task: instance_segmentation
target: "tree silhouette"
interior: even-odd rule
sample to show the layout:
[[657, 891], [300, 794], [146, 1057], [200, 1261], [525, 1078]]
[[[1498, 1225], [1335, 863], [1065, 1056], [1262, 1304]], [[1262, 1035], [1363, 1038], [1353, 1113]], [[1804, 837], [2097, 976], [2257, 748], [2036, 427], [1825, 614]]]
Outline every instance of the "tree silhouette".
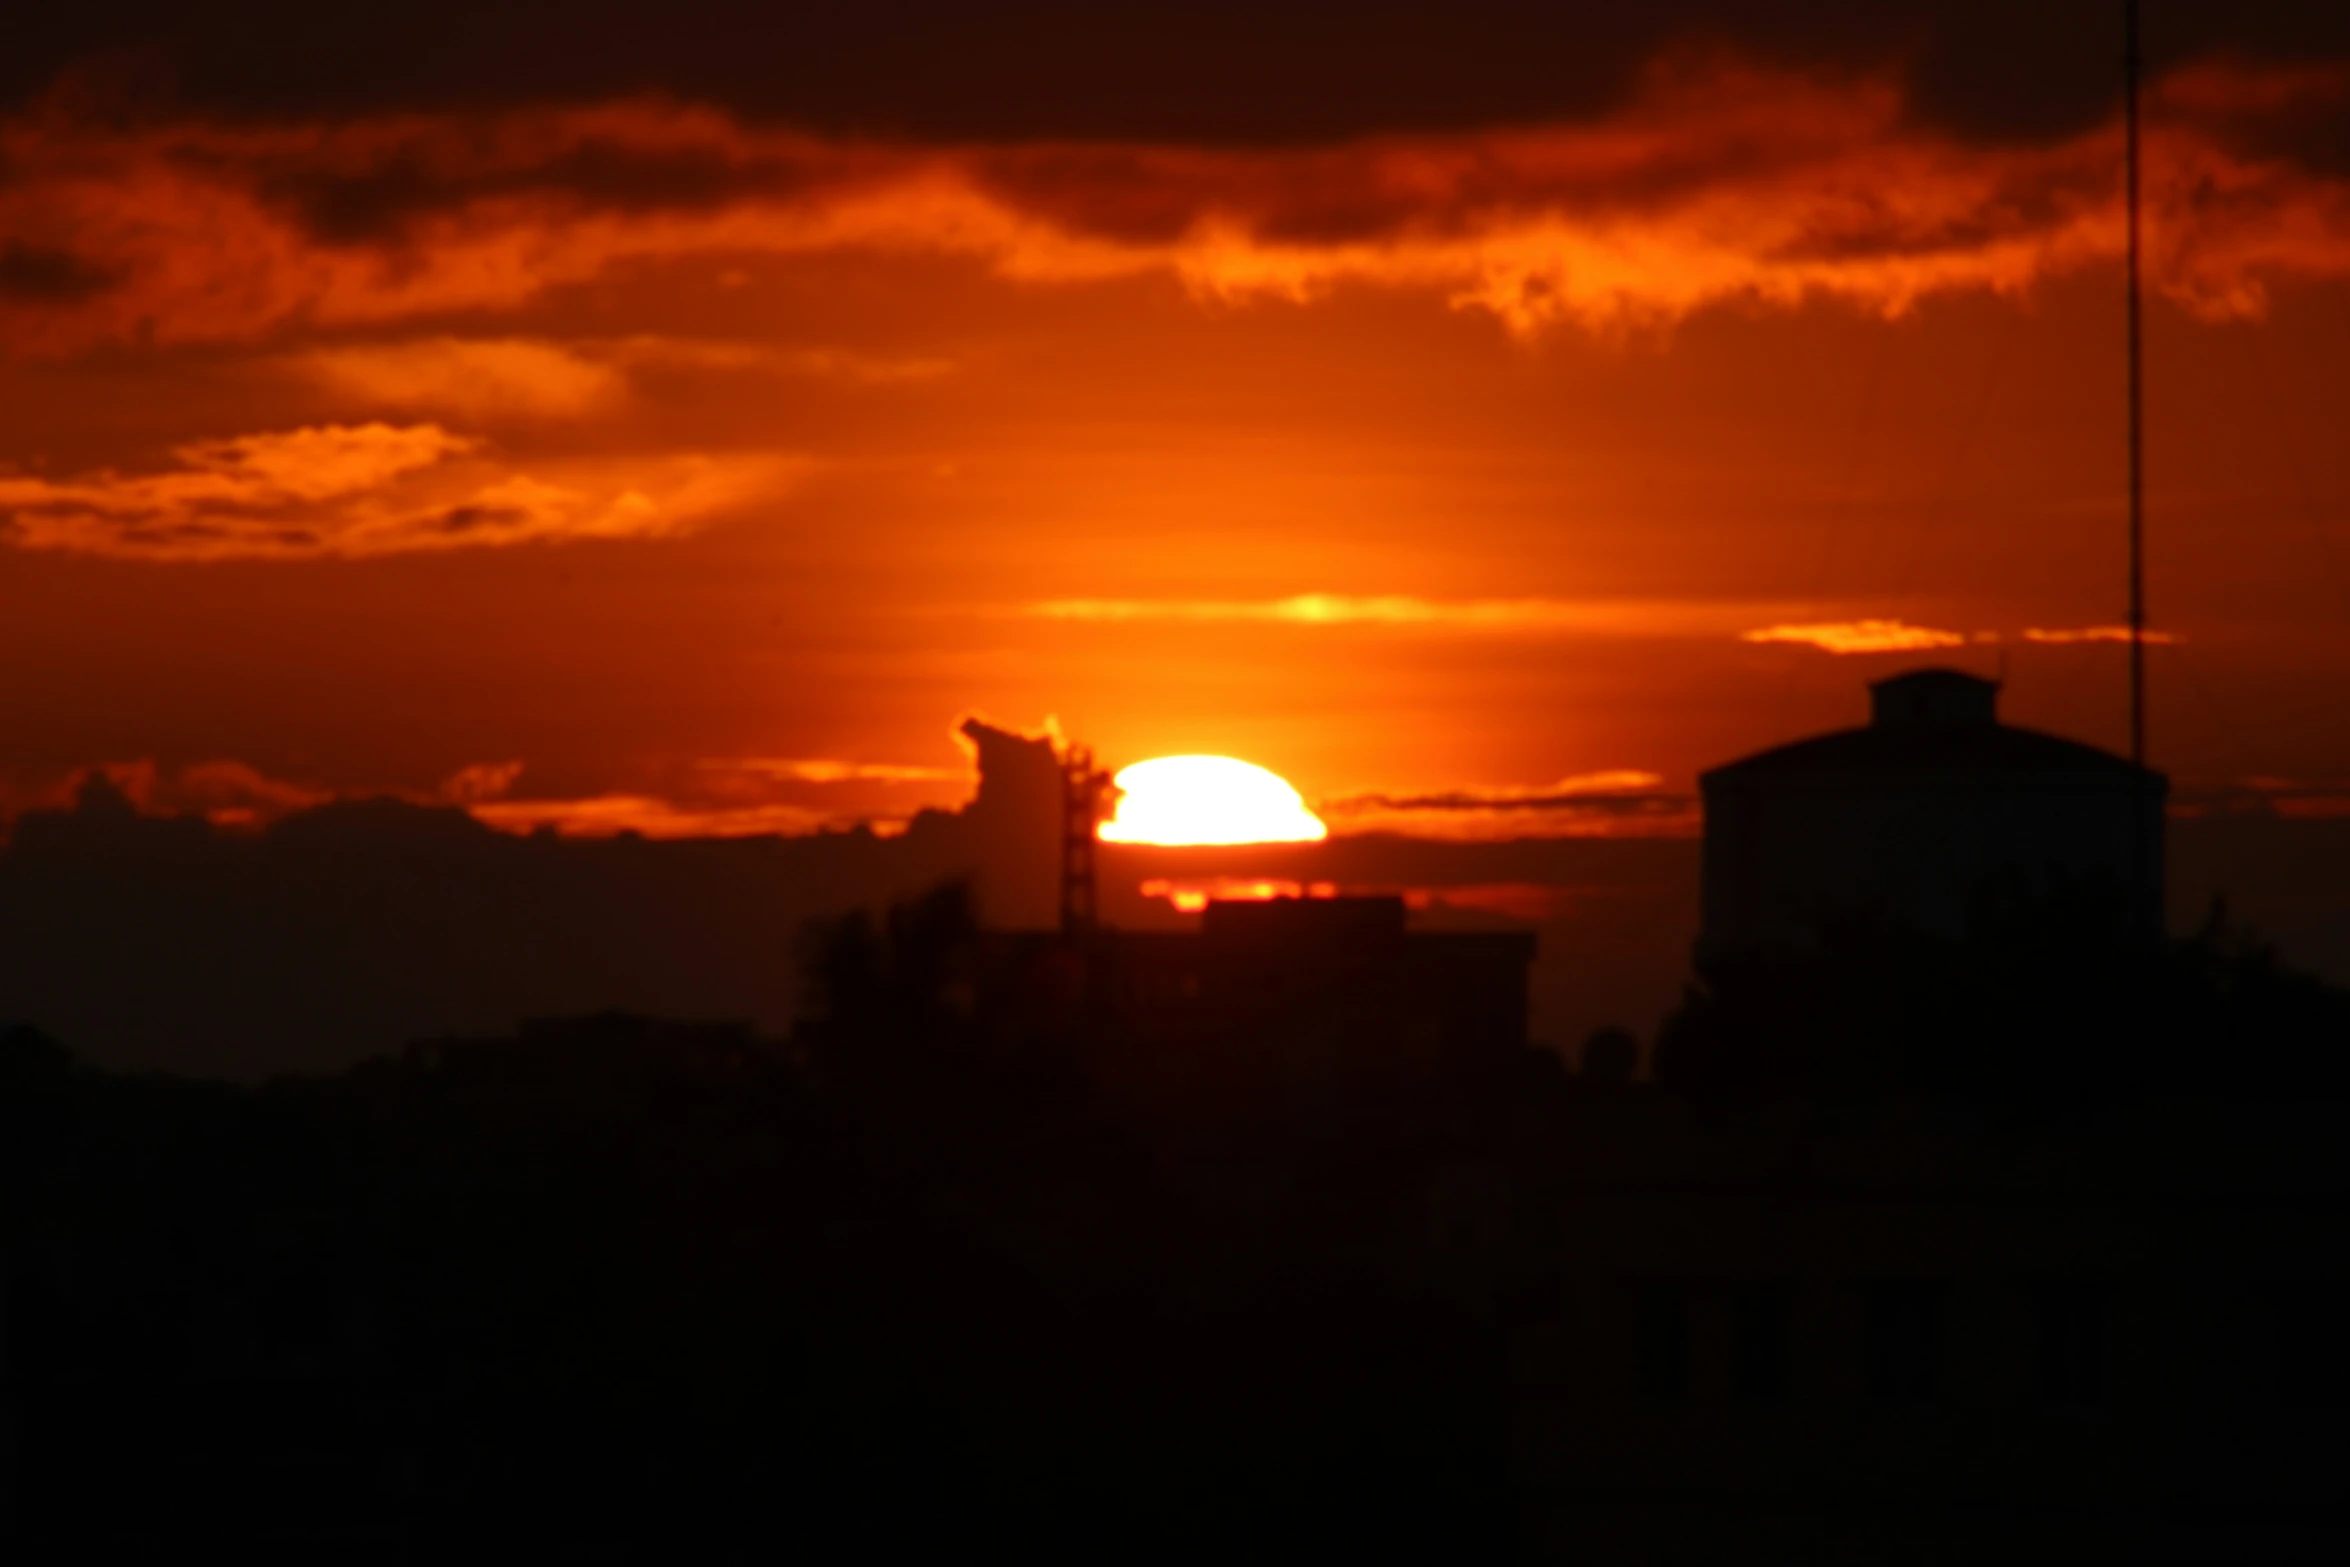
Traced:
[[1816, 944], [1744, 950], [1717, 957], [1659, 1031], [1655, 1074], [1662, 1085], [1699, 1101], [1797, 1096], [1858, 1097], [1906, 1094], [1970, 1103], [2046, 1109], [2084, 1108], [2159, 1095], [2340, 1095], [2350, 1084], [2350, 995], [2283, 966], [2273, 949], [2226, 921], [2221, 911], [2187, 939], [2169, 940], [2133, 930], [2111, 885], [2083, 881], [2037, 892], [1996, 884], [1979, 895], [1963, 934], [1945, 938], [1859, 908], [1821, 919]]

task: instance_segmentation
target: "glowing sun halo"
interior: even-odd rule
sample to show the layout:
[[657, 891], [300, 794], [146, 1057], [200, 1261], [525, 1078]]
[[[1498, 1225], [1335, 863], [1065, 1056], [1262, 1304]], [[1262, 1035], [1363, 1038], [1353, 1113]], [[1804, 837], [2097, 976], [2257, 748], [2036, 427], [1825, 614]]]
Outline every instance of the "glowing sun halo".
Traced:
[[1112, 818], [1103, 824], [1098, 835], [1105, 841], [1168, 845], [1236, 844], [1319, 840], [1327, 836], [1327, 828], [1304, 804], [1298, 792], [1277, 775], [1261, 767], [1224, 756], [1186, 755], [1157, 758], [1130, 766], [1117, 773], [1115, 782], [1123, 792]]

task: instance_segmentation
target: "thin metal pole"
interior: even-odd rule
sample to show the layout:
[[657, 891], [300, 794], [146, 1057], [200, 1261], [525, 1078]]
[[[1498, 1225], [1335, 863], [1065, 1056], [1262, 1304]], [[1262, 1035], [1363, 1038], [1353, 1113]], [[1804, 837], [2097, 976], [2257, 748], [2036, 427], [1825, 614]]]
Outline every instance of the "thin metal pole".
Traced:
[[2135, 920], [2151, 933], [2162, 930], [2162, 915], [2155, 861], [2162, 829], [2159, 798], [2149, 790], [2146, 774], [2146, 628], [2143, 543], [2144, 477], [2141, 185], [2141, 53], [2139, 0], [2125, 0], [2125, 143], [2128, 393], [2128, 634], [2130, 758], [2133, 765], [2129, 869]]
[[2140, 63], [2139, 0], [2125, 0], [2125, 156], [2126, 178], [2128, 388], [2128, 575], [2130, 757], [2142, 769], [2146, 762], [2145, 707], [2145, 615], [2143, 555], [2143, 375], [2140, 184]]

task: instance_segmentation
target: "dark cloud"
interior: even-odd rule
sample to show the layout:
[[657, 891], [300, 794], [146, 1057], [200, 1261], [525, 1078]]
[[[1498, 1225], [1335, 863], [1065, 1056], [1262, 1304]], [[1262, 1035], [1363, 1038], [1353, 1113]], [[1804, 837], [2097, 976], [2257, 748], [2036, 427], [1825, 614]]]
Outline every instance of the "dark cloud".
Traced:
[[0, 297], [33, 303], [72, 303], [85, 300], [107, 289], [117, 281], [115, 272], [68, 250], [12, 241], [0, 243]]
[[[2119, 79], [2119, 5], [1948, 0], [1894, 7], [1862, 0], [1692, 0], [1597, 5], [1471, 0], [1440, 7], [1387, 0], [1186, 0], [1103, 5], [1087, 0], [1020, 0], [983, 6], [940, 0], [869, 0], [859, 5], [533, 3], [494, 7], [420, 0], [388, 27], [377, 13], [288, 1], [197, 9], [133, 0], [129, 4], [43, 7], [12, 23], [0, 92], [21, 103], [79, 66], [142, 96], [161, 84], [184, 106], [234, 113], [293, 117], [587, 100], [652, 90], [833, 134], [946, 139], [1071, 138], [1257, 144], [1588, 118], [1622, 103], [1640, 70], [1663, 49], [1720, 45], [1771, 66], [1841, 70], [1909, 65], [1920, 115], [1942, 128], [1985, 139], [2061, 139], [2111, 112]], [[2350, 56], [2350, 13], [2337, 5], [2151, 0], [2146, 51], [2157, 65], [2220, 52], [2271, 65]]]
[[823, 180], [800, 160], [770, 153], [750, 157], [720, 146], [644, 147], [592, 135], [559, 150], [511, 149], [506, 157], [477, 148], [392, 147], [380, 158], [354, 157], [338, 166], [293, 165], [261, 180], [262, 194], [295, 209], [309, 233], [331, 243], [366, 243], [393, 236], [418, 219], [468, 203], [557, 192], [580, 205], [644, 213], [705, 212], [745, 198], [809, 195]]

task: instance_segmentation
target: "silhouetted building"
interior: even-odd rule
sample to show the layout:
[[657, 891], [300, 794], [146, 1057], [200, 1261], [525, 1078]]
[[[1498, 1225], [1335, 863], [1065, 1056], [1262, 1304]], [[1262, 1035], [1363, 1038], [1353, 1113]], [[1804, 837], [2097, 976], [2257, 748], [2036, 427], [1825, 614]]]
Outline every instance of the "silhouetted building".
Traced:
[[1505, 1060], [1527, 1047], [1527, 975], [1537, 944], [1531, 932], [1419, 932], [1408, 929], [1403, 901], [1393, 896], [1210, 902], [1196, 932], [1103, 932], [1101, 944], [1104, 989], [1114, 1037], [1151, 1060], [1212, 1072], [1221, 1064], [1297, 1077], [1411, 1077], [1433, 1070], [1471, 1069]]
[[2162, 904], [2165, 777], [2095, 747], [2004, 724], [1996, 716], [1997, 683], [1952, 670], [1927, 668], [1873, 683], [1871, 724], [1772, 749], [1701, 774], [1705, 819], [1700, 964], [1739, 948], [1808, 943], [1826, 918], [1875, 913], [1937, 933], [1956, 934], [1979, 896], [2002, 890], [2028, 895], [2107, 883], [2152, 929]]
[[1268, 1092], [1378, 1089], [1497, 1067], [1528, 1050], [1528, 973], [1538, 942], [1533, 933], [1409, 930], [1403, 900], [1392, 896], [1210, 901], [1193, 930], [1094, 929], [1074, 937], [1028, 933], [991, 934], [987, 1007], [1002, 1027], [1083, 1041], [1097, 1075], [1167, 1107], [1251, 1099]]

